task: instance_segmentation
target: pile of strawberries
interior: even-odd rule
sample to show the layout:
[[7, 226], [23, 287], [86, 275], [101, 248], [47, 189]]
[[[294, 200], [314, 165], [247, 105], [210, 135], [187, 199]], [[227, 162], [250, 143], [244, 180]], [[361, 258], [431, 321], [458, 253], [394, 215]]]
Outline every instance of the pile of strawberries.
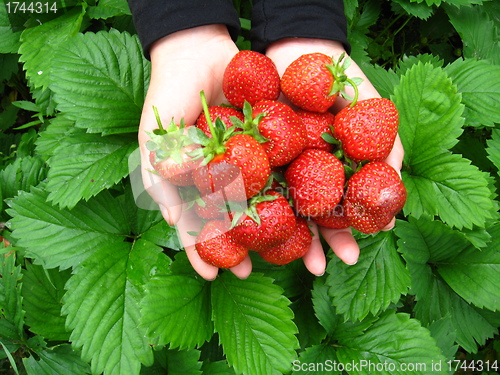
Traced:
[[[179, 187], [181, 195], [202, 220], [202, 226], [197, 234], [196, 249], [205, 262], [223, 268], [230, 268], [240, 263], [250, 250], [258, 252], [263, 259], [274, 264], [283, 265], [303, 256], [309, 249], [312, 239], [307, 220], [329, 228], [353, 228], [367, 234], [378, 232], [402, 209], [406, 199], [406, 190], [398, 173], [385, 161], [394, 144], [398, 128], [398, 112], [391, 100], [379, 98], [357, 101], [357, 84], [344, 73], [349, 61], [342, 56], [337, 61], [321, 53], [306, 54], [294, 61], [280, 77], [273, 62], [265, 55], [251, 51], [239, 51], [227, 66], [223, 82], [223, 92], [231, 106], [208, 106], [202, 92], [201, 98], [204, 109], [194, 125], [170, 123], [165, 129], [158, 118], [159, 129], [149, 134], [152, 140], [148, 142], [151, 163], [158, 174]], [[355, 94], [351, 104], [335, 115], [328, 111], [339, 95], [345, 95], [345, 85], [353, 85]], [[291, 104], [277, 101], [281, 93]]]

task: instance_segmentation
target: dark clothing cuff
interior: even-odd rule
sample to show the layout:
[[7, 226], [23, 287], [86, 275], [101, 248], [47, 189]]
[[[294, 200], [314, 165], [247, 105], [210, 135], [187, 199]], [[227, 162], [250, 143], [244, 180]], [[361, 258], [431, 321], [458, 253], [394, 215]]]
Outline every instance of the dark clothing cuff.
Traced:
[[311, 1], [291, 0], [254, 0], [253, 5], [251, 38], [253, 51], [263, 52], [272, 43], [285, 38], [310, 38], [332, 40], [341, 42], [349, 54], [350, 46], [347, 37], [347, 27], [342, 0], [315, 0]]
[[240, 30], [239, 16], [231, 0], [179, 0], [173, 1], [151, 0], [128, 0], [129, 6], [133, 16], [134, 25], [136, 29], [146, 57], [150, 59], [149, 50], [154, 42], [174, 32], [200, 26], [215, 24], [222, 24], [226, 25], [232, 38], [236, 41]]

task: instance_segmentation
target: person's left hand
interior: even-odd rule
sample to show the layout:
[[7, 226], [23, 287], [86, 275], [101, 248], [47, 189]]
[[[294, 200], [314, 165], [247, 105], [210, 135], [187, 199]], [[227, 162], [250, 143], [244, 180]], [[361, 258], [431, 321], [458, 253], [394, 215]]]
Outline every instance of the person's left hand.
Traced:
[[[342, 229], [335, 229], [319, 227], [310, 221], [312, 231], [314, 235], [310, 249], [303, 258], [304, 264], [313, 275], [322, 275], [326, 268], [326, 259], [320, 239], [319, 232], [336, 255], [345, 263], [351, 265], [357, 263], [360, 252], [359, 246], [353, 236], [350, 228]], [[327, 40], [300, 38], [282, 39], [268, 47], [266, 55], [273, 60], [281, 76], [290, 63], [303, 54], [321, 52], [337, 60], [341, 54], [346, 52], [341, 43]], [[364, 80], [358, 87], [359, 93], [358, 100], [380, 97], [380, 95], [356, 63], [352, 63], [345, 73], [350, 77], [359, 77]], [[399, 136], [397, 136], [393, 149], [385, 161], [393, 167], [400, 173], [404, 154], [404, 150]], [[335, 114], [350, 103], [339, 96], [331, 110]], [[394, 218], [383, 230], [391, 230], [396, 222]], [[346, 88], [347, 93], [352, 96], [354, 92]], [[283, 95], [280, 100], [288, 102]]]

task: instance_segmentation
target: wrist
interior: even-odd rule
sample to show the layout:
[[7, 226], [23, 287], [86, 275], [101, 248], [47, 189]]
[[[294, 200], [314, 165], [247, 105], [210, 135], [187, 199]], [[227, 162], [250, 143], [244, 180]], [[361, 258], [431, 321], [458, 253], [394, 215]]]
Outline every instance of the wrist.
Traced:
[[206, 46], [222, 42], [232, 42], [232, 40], [226, 26], [221, 24], [214, 24], [195, 27], [175, 32], [164, 37], [153, 43], [150, 49], [151, 62], [154, 64], [157, 61], [162, 61], [174, 54], [185, 53], [189, 54]]

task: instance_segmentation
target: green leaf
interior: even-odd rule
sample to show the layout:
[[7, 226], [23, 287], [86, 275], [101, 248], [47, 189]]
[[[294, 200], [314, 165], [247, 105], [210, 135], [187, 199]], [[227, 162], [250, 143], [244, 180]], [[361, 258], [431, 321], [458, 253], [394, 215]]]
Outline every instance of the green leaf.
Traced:
[[433, 364], [446, 361], [427, 329], [421, 326], [417, 320], [413, 319], [407, 314], [389, 311], [384, 313], [360, 335], [354, 335], [340, 341], [336, 352], [339, 361], [345, 365], [350, 364], [359, 364], [358, 368], [352, 368], [349, 374], [398, 374], [405, 375], [409, 373], [416, 374], [426, 374], [430, 373], [443, 374], [447, 371], [432, 371]]
[[295, 336], [297, 329], [292, 320], [293, 314], [289, 307], [289, 300], [283, 296], [281, 287], [273, 284], [271, 279], [255, 273], [245, 280], [238, 279], [231, 273], [225, 272], [212, 283], [212, 289], [213, 321], [228, 361], [235, 369], [237, 373], [254, 374], [280, 374], [285, 373], [291, 369], [291, 365], [296, 357], [295, 349], [299, 347]]
[[79, 34], [61, 44], [57, 50], [57, 54], [53, 62], [52, 82], [50, 87], [54, 92], [58, 110], [64, 113], [67, 118], [75, 121], [77, 127], [85, 128], [90, 133], [114, 134], [119, 133], [137, 132], [143, 104], [149, 78], [149, 62], [143, 57], [142, 48], [137, 37], [111, 29], [111, 32], [104, 32]]
[[434, 263], [453, 256], [467, 248], [467, 243], [458, 231], [454, 231], [437, 221], [430, 221], [424, 218], [417, 220], [409, 217], [409, 221], [398, 221], [395, 230], [399, 238], [398, 245], [406, 262], [412, 278], [412, 285], [411, 290], [417, 300], [414, 310], [416, 318], [426, 325], [449, 316], [456, 331], [456, 341], [468, 352], [477, 352], [477, 345], [483, 345], [487, 338], [494, 336], [497, 331], [496, 325], [489, 321], [484, 311], [468, 304], [450, 288], [437, 272], [433, 272]]
[[24, 274], [22, 291], [23, 299], [23, 305], [26, 312], [25, 320], [31, 332], [40, 335], [49, 340], [58, 341], [66, 341], [70, 338], [65, 326], [65, 319], [61, 313], [61, 299], [65, 292], [64, 285], [70, 276], [70, 272], [56, 269], [45, 270], [40, 266], [33, 265], [27, 262]]
[[21, 281], [23, 276], [20, 265], [16, 265], [16, 254], [14, 251], [1, 256], [0, 269], [0, 340], [5, 344], [12, 341], [23, 341], [24, 333], [23, 329], [25, 312], [22, 307], [22, 297], [21, 293], [22, 283]]
[[173, 350], [167, 350], [167, 374], [172, 375], [184, 375], [188, 374], [193, 375], [202, 375], [201, 369], [202, 363], [198, 360], [200, 360], [200, 351], [191, 349], [193, 350], [185, 350], [181, 351]]
[[4, 199], [14, 197], [20, 190], [25, 191], [29, 190], [31, 186], [35, 186], [45, 178], [47, 174], [47, 166], [41, 158], [36, 156], [17, 157], [13, 163], [6, 166], [4, 170], [0, 171], [0, 182], [2, 186], [3, 196]]
[[98, 252], [88, 258], [75, 268], [74, 273], [66, 285], [67, 292], [63, 299], [63, 314], [67, 315], [66, 326], [73, 331], [70, 338], [74, 347], [80, 350], [83, 361], [91, 361], [92, 373], [121, 374], [139, 374], [141, 363], [152, 365], [153, 355], [144, 331], [139, 326], [141, 314], [139, 304], [143, 297], [143, 278], [150, 272], [161, 249], [148, 242], [140, 240], [134, 243], [124, 242], [113, 244], [102, 244]]
[[315, 314], [318, 319], [319, 323], [324, 327], [328, 335], [331, 335], [333, 333], [339, 322], [339, 317], [333, 304], [331, 296], [328, 294], [329, 288], [326, 284], [326, 277], [322, 277], [315, 280], [314, 285], [312, 292], [312, 298], [313, 306]]
[[455, 28], [462, 40], [464, 57], [469, 58], [488, 59], [495, 64], [500, 65], [500, 44], [499, 31], [487, 12], [480, 6], [474, 6], [470, 7], [446, 7], [446, 12], [450, 19], [451, 23]]
[[456, 334], [456, 330], [453, 326], [453, 320], [448, 316], [446, 317], [435, 321], [428, 327], [430, 331], [432, 336], [436, 339], [437, 344], [442, 351], [445, 358], [450, 359], [454, 359], [459, 345], [455, 345]]
[[480, 308], [485, 308], [493, 311], [500, 310], [500, 290], [499, 286], [500, 264], [500, 226], [496, 225], [490, 228], [490, 233], [492, 236], [492, 241], [489, 246], [483, 249], [479, 250], [472, 246], [469, 247], [452, 257], [437, 263], [439, 273], [452, 289], [466, 301]]
[[500, 66], [492, 64], [486, 60], [466, 59], [467, 60], [458, 59], [452, 64], [448, 65], [445, 69], [446, 73], [452, 78], [462, 96], [462, 103], [466, 106], [463, 115], [466, 119], [467, 125], [476, 126], [493, 126], [497, 123], [500, 123], [500, 109], [497, 104], [500, 100]]
[[311, 292], [309, 291], [302, 296], [292, 302], [291, 306], [290, 306], [294, 314], [294, 322], [299, 330], [297, 336], [301, 349], [312, 345], [320, 344], [326, 336], [326, 330], [320, 325], [316, 316], [315, 316], [313, 307], [311, 301]]
[[317, 375], [330, 374], [342, 374], [338, 361], [336, 353], [336, 349], [332, 346], [327, 344], [322, 344], [309, 347], [299, 355], [299, 359], [294, 361], [292, 365], [293, 375], [302, 375], [313, 374]]
[[145, 329], [148, 336], [157, 339], [157, 345], [163, 345], [169, 344], [169, 348], [190, 349], [199, 347], [213, 335], [213, 324], [211, 320], [210, 284], [201, 278], [190, 275], [176, 274], [161, 274], [153, 277], [146, 285], [146, 294], [144, 299], [141, 303], [141, 326]]
[[50, 193], [48, 199], [59, 206], [72, 208], [82, 199], [87, 200], [104, 189], [112, 187], [128, 174], [128, 156], [137, 148], [136, 135], [113, 135], [105, 137], [98, 134], [89, 134], [73, 133], [63, 139], [60, 145], [55, 149], [54, 154], [49, 161], [50, 167], [48, 174], [47, 189]]
[[408, 194], [407, 201], [404, 208], [405, 214], [419, 218], [422, 214], [437, 215], [447, 224], [458, 228], [472, 228], [474, 224], [483, 228], [487, 219], [492, 217], [495, 207], [492, 200], [487, 175], [461, 156], [447, 152], [435, 155], [431, 158], [412, 163], [409, 170], [401, 172]]
[[381, 232], [375, 236], [365, 238], [358, 241], [362, 254], [357, 264], [350, 266], [345, 264], [336, 257], [331, 258], [327, 268], [328, 274], [326, 283], [329, 287], [329, 293], [333, 298], [332, 302], [336, 307], [337, 313], [344, 314], [346, 320], [363, 320], [369, 313], [376, 315], [387, 308], [391, 303], [395, 303], [400, 299], [401, 295], [406, 293], [410, 284], [410, 277], [396, 249], [395, 239], [392, 232]]
[[496, 167], [499, 172], [500, 170], [500, 130], [495, 128], [492, 132], [491, 139], [487, 140], [487, 146], [488, 159], [490, 159]]
[[43, 130], [39, 132], [39, 136], [36, 141], [36, 151], [46, 159], [55, 154], [58, 148], [66, 138], [67, 136], [73, 133], [84, 133], [84, 131], [80, 129], [75, 129], [75, 124], [74, 120], [69, 120], [64, 116], [59, 114], [58, 116], [51, 119], [49, 125]]
[[13, 231], [13, 235], [17, 240], [17, 245], [26, 248], [28, 257], [33, 257], [36, 264], [41, 264], [46, 268], [60, 267], [64, 269], [76, 266], [93, 254], [102, 246], [119, 246], [129, 232], [129, 224], [120, 207], [107, 190], [88, 202], [81, 202], [71, 210], [61, 210], [47, 202], [48, 193], [45, 189], [33, 187], [30, 192], [22, 192], [10, 202], [11, 209], [7, 211], [12, 217], [9, 223]]
[[64, 344], [38, 352], [37, 351], [38, 360], [33, 355], [27, 358], [23, 358], [23, 363], [28, 375], [53, 375], [57, 374], [72, 375], [76, 375], [91, 374], [90, 367], [87, 363], [83, 362], [78, 353], [73, 351], [70, 345], [66, 344]]
[[375, 87], [381, 96], [385, 98], [389, 98], [394, 94], [394, 89], [399, 83], [399, 76], [391, 69], [387, 70], [380, 66], [376, 65], [367, 64], [363, 64], [362, 69], [365, 74], [369, 80]]
[[87, 13], [91, 18], [96, 19], [107, 19], [113, 17], [125, 15], [131, 15], [130, 9], [126, 0], [100, 0], [97, 5], [88, 9]]
[[395, 103], [400, 115], [399, 132], [405, 151], [404, 163], [410, 167], [419, 162], [435, 156], [451, 148], [458, 142], [457, 138], [462, 133], [463, 117], [462, 119], [463, 106], [460, 101], [461, 97], [457, 92], [450, 79], [442, 69], [435, 67], [429, 63], [419, 63], [409, 70], [402, 76], [400, 85], [396, 87], [392, 99]]
[[0, 54], [17, 53], [20, 43], [19, 38], [20, 40], [21, 31], [16, 29], [15, 32], [12, 25], [10, 19], [6, 6], [0, 6]]
[[61, 15], [50, 21], [41, 24], [35, 27], [25, 29], [21, 36], [21, 45], [19, 49], [20, 57], [20, 62], [24, 62], [24, 69], [32, 87], [36, 88], [40, 87], [47, 88], [54, 78], [52, 75], [53, 71], [58, 68], [55, 59], [58, 53], [58, 46], [65, 41], [78, 33], [82, 25], [82, 21], [85, 13], [84, 8], [76, 7], [70, 11]]

